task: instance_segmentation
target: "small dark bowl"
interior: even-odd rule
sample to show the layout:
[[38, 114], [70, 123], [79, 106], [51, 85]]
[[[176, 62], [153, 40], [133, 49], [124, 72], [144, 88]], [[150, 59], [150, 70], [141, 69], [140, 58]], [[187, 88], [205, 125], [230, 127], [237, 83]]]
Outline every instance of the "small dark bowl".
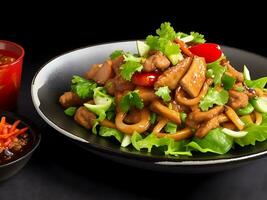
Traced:
[[18, 127], [24, 127], [28, 126], [29, 128], [28, 132], [29, 134], [29, 140], [28, 144], [26, 144], [22, 152], [17, 153], [13, 155], [10, 161], [6, 161], [2, 163], [0, 163], [0, 181], [6, 180], [14, 175], [18, 172], [24, 167], [31, 157], [33, 153], [38, 146], [40, 142], [41, 138], [41, 135], [39, 131], [36, 131], [36, 129], [31, 122], [23, 117], [13, 113], [5, 111], [0, 111], [0, 117], [5, 116], [8, 122], [12, 123], [17, 120], [21, 120], [20, 126]]

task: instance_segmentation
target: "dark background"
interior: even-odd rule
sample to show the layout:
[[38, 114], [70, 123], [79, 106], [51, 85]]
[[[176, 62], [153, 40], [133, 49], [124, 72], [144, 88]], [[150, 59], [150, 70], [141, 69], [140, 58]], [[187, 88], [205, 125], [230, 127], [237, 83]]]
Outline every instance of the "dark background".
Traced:
[[224, 172], [213, 174], [191, 175], [176, 175], [145, 171], [121, 165], [105, 160], [76, 147], [72, 142], [54, 131], [43, 122], [35, 111], [31, 102], [30, 91], [30, 83], [33, 76], [40, 66], [53, 57], [67, 51], [84, 46], [100, 43], [121, 40], [141, 39], [147, 35], [155, 32], [161, 22], [170, 21], [176, 30], [185, 32], [196, 31], [203, 33], [208, 41], [235, 47], [243, 49], [267, 56], [266, 24], [264, 7], [254, 1], [247, 4], [243, 2], [235, 6], [225, 1], [215, 1], [206, 5], [202, 2], [180, 1], [152, 2], [145, 5], [136, 1], [132, 2], [98, 2], [84, 4], [74, 1], [55, 6], [55, 3], [41, 2], [32, 3], [31, 7], [26, 8], [17, 6], [15, 12], [2, 13], [3, 19], [0, 28], [0, 39], [10, 40], [21, 44], [26, 50], [21, 93], [17, 112], [30, 117], [43, 133], [43, 139], [39, 148], [30, 162], [17, 176], [5, 182], [0, 184], [0, 200], [27, 199], [153, 199], [165, 199], [169, 198], [186, 199], [266, 199], [267, 191], [267, 178], [266, 159], [262, 159], [244, 167]]

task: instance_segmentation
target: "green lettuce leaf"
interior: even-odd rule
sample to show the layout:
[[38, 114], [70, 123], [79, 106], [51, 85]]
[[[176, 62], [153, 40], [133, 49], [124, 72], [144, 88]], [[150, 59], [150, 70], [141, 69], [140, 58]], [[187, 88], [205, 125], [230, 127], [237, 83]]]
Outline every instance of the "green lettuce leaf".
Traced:
[[167, 150], [165, 151], [165, 155], [180, 156], [178, 155], [192, 156], [192, 154], [188, 149], [186, 145], [188, 144], [188, 141], [184, 140], [180, 141], [175, 141], [171, 139], [170, 138], [170, 142], [168, 146], [167, 145]]
[[187, 146], [193, 149], [194, 150], [199, 151], [203, 153], [210, 152], [220, 154], [224, 154], [226, 153], [232, 148], [233, 144], [233, 138], [225, 134], [221, 131], [221, 128], [218, 128], [211, 130], [205, 137], [200, 139], [198, 138], [193, 138], [193, 139]]
[[71, 90], [75, 93], [81, 98], [84, 99], [88, 98], [92, 98], [93, 97], [94, 89], [97, 88], [97, 84], [93, 81], [91, 80], [87, 80], [79, 76], [73, 76], [72, 80], [71, 81]]
[[229, 98], [229, 95], [227, 91], [223, 89], [219, 92], [214, 88], [209, 88], [209, 89], [206, 95], [201, 100], [199, 106], [200, 107], [202, 111], [207, 111], [209, 108], [213, 107], [214, 104], [219, 105], [223, 105], [227, 103]]
[[159, 148], [160, 147], [165, 147], [166, 150], [164, 151], [165, 155], [175, 155], [173, 156], [184, 155], [190, 156], [192, 155], [190, 151], [187, 150], [186, 146], [187, 142], [185, 141], [179, 141], [177, 142], [170, 138], [158, 138], [152, 133], [147, 136], [144, 139], [139, 133], [135, 132], [134, 133], [131, 138], [132, 145], [133, 145], [135, 149], [139, 151], [142, 149], [147, 149], [148, 152], [152, 152], [151, 151], [153, 147]]
[[114, 137], [121, 143], [123, 139], [124, 135], [124, 134], [120, 132], [120, 131], [116, 129], [103, 126], [101, 126], [99, 130], [99, 135], [103, 137], [109, 137], [113, 136]]
[[236, 138], [234, 142], [241, 146], [251, 145], [255, 145], [256, 141], [262, 142], [263, 141], [267, 139], [267, 114], [262, 114], [263, 118], [263, 120], [261, 124], [260, 125], [252, 124], [247, 124], [247, 128], [246, 128], [243, 130], [248, 132], [247, 135], [241, 138]]

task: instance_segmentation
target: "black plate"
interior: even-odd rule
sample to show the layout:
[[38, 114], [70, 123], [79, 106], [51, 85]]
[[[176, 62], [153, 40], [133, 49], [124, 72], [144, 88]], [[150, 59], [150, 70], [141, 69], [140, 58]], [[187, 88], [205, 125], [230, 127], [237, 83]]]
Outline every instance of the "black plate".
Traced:
[[[68, 91], [72, 75], [81, 75], [88, 70], [89, 66], [94, 63], [101, 63], [109, 56], [111, 52], [117, 49], [122, 49], [126, 51], [135, 51], [135, 41], [129, 41], [127, 42], [121, 42], [111, 43], [83, 48], [69, 52], [53, 59], [43, 66], [37, 73], [32, 82], [32, 97], [36, 110], [47, 123], [61, 133], [75, 140], [78, 145], [90, 151], [99, 155], [118, 162], [143, 168], [172, 172], [185, 172], [192, 173], [218, 171], [238, 166], [247, 162], [253, 159], [261, 157], [267, 153], [267, 142], [257, 143], [257, 146], [250, 146], [233, 150], [224, 155], [194, 153], [194, 156], [190, 157], [183, 156], [179, 157], [174, 157], [143, 152], [139, 152], [131, 148], [122, 148], [113, 140], [93, 135], [75, 123], [71, 118], [64, 115], [63, 110], [58, 102], [58, 98], [64, 91]], [[252, 78], [255, 78], [267, 75], [266, 66], [267, 68], [267, 59], [261, 56], [238, 49], [230, 47], [222, 46], [223, 51], [237, 69], [242, 70], [244, 63], [250, 69]]]

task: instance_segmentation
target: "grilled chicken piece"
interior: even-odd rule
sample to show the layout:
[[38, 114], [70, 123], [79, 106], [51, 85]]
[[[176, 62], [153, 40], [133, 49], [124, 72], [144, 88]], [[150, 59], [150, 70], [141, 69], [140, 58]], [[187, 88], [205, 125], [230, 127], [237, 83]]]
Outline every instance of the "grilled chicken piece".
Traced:
[[224, 106], [216, 106], [211, 109], [205, 112], [197, 111], [191, 112], [188, 117], [191, 120], [195, 121], [199, 123], [200, 122], [206, 121], [211, 119], [223, 112], [224, 108]]
[[108, 81], [104, 84], [106, 85], [104, 86], [107, 91], [107, 93], [113, 96], [114, 96], [116, 90], [115, 79], [114, 78], [112, 79], [106, 80]]
[[157, 68], [161, 70], [163, 70], [169, 67], [170, 65], [170, 61], [168, 59], [162, 52], [158, 51], [153, 55], [152, 55], [146, 59], [146, 60], [143, 66], [144, 66], [143, 70], [147, 72], [153, 71]]
[[192, 61], [192, 59], [191, 57], [187, 57], [176, 65], [172, 67], [171, 67], [165, 71], [164, 71], [162, 75], [160, 75], [155, 83], [155, 88], [164, 87], [162, 86], [167, 86], [172, 90], [176, 88], [180, 80], [186, 72], [188, 69]]
[[79, 107], [74, 116], [74, 120], [79, 124], [87, 129], [91, 129], [92, 127], [93, 122], [96, 118], [96, 115], [88, 110], [86, 107], [82, 106], [80, 107]]
[[106, 81], [114, 76], [112, 65], [112, 61], [110, 60], [106, 60], [104, 64], [99, 69], [95, 75], [94, 74], [93, 80], [95, 80], [98, 84], [103, 85], [107, 82]]
[[64, 94], [60, 96], [59, 101], [61, 105], [65, 108], [67, 108], [73, 106], [78, 106], [83, 104], [86, 100], [82, 100], [76, 93], [69, 91], [70, 92], [65, 92]]
[[134, 89], [135, 87], [136, 86], [132, 83], [123, 79], [120, 75], [117, 75], [114, 79], [115, 89], [116, 91], [121, 92], [125, 91], [126, 90], [130, 91]]
[[139, 87], [135, 87], [137, 88], [135, 89], [139, 91], [139, 95], [142, 100], [146, 103], [150, 102], [158, 98], [157, 97], [155, 94], [154, 90], [150, 88], [138, 86]]
[[100, 68], [101, 68], [102, 64], [93, 64], [90, 69], [86, 72], [84, 76], [85, 78], [90, 80], [93, 79], [96, 74]]
[[228, 121], [228, 118], [223, 114], [221, 114], [217, 116], [206, 122], [200, 126], [197, 130], [195, 134], [196, 137], [201, 138], [202, 138], [207, 135], [209, 131], [220, 126], [220, 123], [223, 123]]
[[124, 62], [124, 58], [122, 55], [112, 60], [112, 67], [115, 74], [118, 75], [119, 73], [120, 67], [123, 63]]
[[234, 90], [229, 90], [229, 101], [228, 105], [234, 109], [235, 110], [237, 109], [246, 107], [248, 105], [248, 101], [249, 99], [246, 93], [239, 92]]
[[181, 79], [180, 83], [183, 89], [192, 97], [197, 97], [205, 81], [206, 77], [205, 78], [206, 70], [206, 63], [204, 58], [202, 57], [200, 57], [194, 56], [192, 63], [189, 69], [182, 79]]
[[221, 65], [226, 66], [227, 68], [227, 72], [230, 74], [240, 82], [243, 82], [244, 80], [243, 73], [242, 73], [238, 71], [233, 67], [232, 66], [229, 61], [225, 60], [227, 59], [222, 59], [221, 61]]

